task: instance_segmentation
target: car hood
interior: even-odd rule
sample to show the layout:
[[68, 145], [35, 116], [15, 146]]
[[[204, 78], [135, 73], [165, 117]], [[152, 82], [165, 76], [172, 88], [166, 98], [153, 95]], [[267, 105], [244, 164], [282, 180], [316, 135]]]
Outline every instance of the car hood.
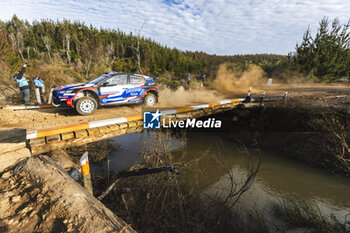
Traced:
[[70, 84], [61, 86], [56, 88], [56, 90], [61, 91], [69, 90], [74, 89], [80, 89], [90, 87], [94, 87], [95, 85], [96, 84], [86, 83], [77, 83], [73, 84]]

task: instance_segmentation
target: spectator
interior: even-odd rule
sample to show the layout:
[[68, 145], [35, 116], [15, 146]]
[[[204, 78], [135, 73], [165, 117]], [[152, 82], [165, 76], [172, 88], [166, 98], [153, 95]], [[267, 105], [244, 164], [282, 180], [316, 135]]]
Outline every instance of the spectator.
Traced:
[[204, 85], [206, 79], [206, 75], [204, 73], [202, 76], [202, 82], [201, 86], [205, 86]]
[[187, 84], [190, 85], [191, 79], [190, 73], [187, 78]]
[[38, 104], [42, 104], [42, 100], [44, 100], [44, 96], [45, 90], [44, 81], [37, 75], [34, 77], [35, 91]]
[[23, 75], [25, 71], [25, 68], [28, 67], [27, 63], [26, 63], [22, 66], [21, 70], [16, 73], [14, 77], [15, 81], [17, 82], [22, 93], [24, 98], [24, 104], [26, 105], [30, 105], [29, 101], [30, 99], [30, 88], [27, 80]]

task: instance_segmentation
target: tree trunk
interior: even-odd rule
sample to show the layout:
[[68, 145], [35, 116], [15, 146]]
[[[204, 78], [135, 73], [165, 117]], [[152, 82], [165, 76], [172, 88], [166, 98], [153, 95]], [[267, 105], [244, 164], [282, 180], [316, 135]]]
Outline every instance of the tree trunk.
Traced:
[[66, 36], [66, 51], [67, 61], [69, 65], [71, 63], [70, 50], [70, 39], [71, 37], [69, 33], [67, 33]]
[[50, 38], [48, 36], [44, 36], [44, 38], [42, 35], [42, 38], [48, 53], [48, 55], [51, 61], [52, 61], [52, 58], [50, 53], [51, 51], [51, 45]]
[[27, 58], [29, 62], [30, 60], [30, 53], [29, 55], [30, 51], [30, 49], [31, 48], [27, 47]]

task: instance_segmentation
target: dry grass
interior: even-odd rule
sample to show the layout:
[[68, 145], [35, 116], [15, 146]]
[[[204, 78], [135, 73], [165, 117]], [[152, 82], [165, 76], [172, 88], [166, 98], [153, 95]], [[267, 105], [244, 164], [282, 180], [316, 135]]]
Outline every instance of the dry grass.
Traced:
[[295, 198], [296, 199], [290, 198], [281, 203], [275, 203], [273, 206], [273, 211], [276, 216], [287, 223], [292, 227], [301, 228], [307, 232], [324, 233], [350, 233], [350, 220], [345, 217], [344, 222], [339, 221], [335, 216], [325, 216], [321, 211], [317, 203], [313, 201], [309, 200], [302, 200]]

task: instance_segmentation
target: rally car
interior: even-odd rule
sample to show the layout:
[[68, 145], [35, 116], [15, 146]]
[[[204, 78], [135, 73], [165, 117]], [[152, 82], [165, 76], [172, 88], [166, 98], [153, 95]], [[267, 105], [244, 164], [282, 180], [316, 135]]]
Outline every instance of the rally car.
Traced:
[[152, 106], [157, 102], [159, 97], [158, 86], [152, 78], [144, 75], [112, 72], [108, 72], [87, 83], [71, 84], [55, 88], [52, 93], [53, 99], [53, 104], [56, 106], [69, 106], [75, 109], [80, 115], [87, 115], [91, 114], [96, 110], [98, 106], [109, 105], [139, 103], [144, 102], [147, 106]]

